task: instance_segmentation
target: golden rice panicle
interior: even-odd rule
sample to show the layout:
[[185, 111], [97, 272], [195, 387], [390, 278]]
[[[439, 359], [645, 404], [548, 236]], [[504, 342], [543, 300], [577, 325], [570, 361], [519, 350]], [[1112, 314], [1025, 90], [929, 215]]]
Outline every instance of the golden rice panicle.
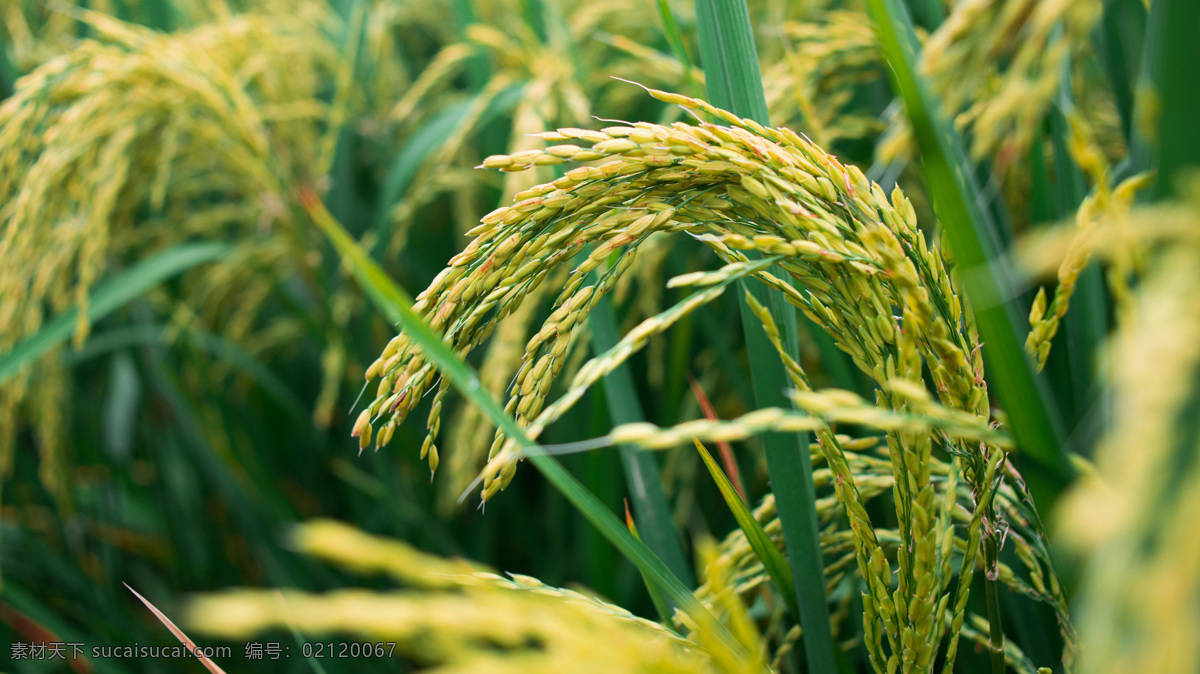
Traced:
[[[986, 413], [986, 395], [973, 372], [959, 374], [974, 365], [977, 340], [940, 258], [925, 246], [908, 203], [896, 192], [900, 211], [854, 167], [847, 167], [786, 129], [766, 129], [695, 99], [654, 91], [655, 96], [715, 116], [737, 127], [639, 124], [596, 131], [565, 129], [540, 135], [557, 146], [486, 159], [484, 166], [512, 172], [528, 169], [545, 159], [578, 161], [609, 157], [607, 164], [570, 170], [560, 179], [520, 193], [515, 204], [490, 213], [474, 231], [476, 238], [430, 286], [415, 305], [460, 353], [470, 351], [491, 333], [496, 319], [509, 315], [552, 269], [592, 245], [591, 254], [569, 277], [550, 319], [529, 343], [510, 406], [535, 436], [550, 418], [531, 424], [544, 399], [543, 379], [554, 374], [569, 341], [599, 293], [607, 292], [630, 263], [637, 246], [653, 231], [692, 231], [732, 265], [744, 259], [741, 249], [754, 249], [781, 259], [785, 269], [806, 284], [807, 295], [791, 290], [790, 299], [835, 334], [860, 367], [881, 382], [896, 377], [895, 362], [909, 363], [918, 352], [907, 348], [904, 362], [885, 358], [899, 331], [888, 307], [897, 304], [910, 308], [919, 345], [937, 355], [933, 376], [950, 407]], [[367, 373], [395, 382], [390, 393], [383, 388], [370, 409], [371, 419], [400, 419], [436, 376], [431, 366], [401, 338]], [[835, 329], [852, 318], [869, 327], [866, 336]], [[605, 261], [612, 263], [594, 286], [583, 281]], [[864, 294], [875, 299], [851, 309], [843, 298]], [[759, 270], [756, 276], [787, 293], [780, 281]], [[855, 224], [848, 234], [841, 223], [848, 214]], [[498, 441], [494, 455], [513, 458]], [[829, 307], [853, 314], [841, 319]], [[922, 284], [937, 293], [914, 292]], [[493, 466], [489, 484], [503, 466]], [[689, 195], [705, 188], [702, 199]]]
[[289, 535], [292, 547], [297, 551], [361, 575], [386, 574], [399, 584], [424, 588], [451, 588], [456, 586], [453, 575], [492, 572], [486, 565], [459, 559], [445, 559], [424, 553], [402, 542], [371, 535], [347, 524], [332, 519], [316, 519], [296, 526]]
[[[822, 328], [883, 390], [870, 402], [843, 391], [810, 391], [798, 363], [783, 358], [799, 390], [794, 399], [808, 414], [765, 408], [728, 422], [696, 420], [663, 430], [645, 423], [615, 428], [609, 439], [650, 448], [668, 447], [692, 439], [733, 440], [768, 431], [816, 430], [825, 459], [837, 475], [837, 499], [848, 514], [859, 572], [868, 584], [865, 621], [873, 663], [881, 670], [905, 660], [928, 672], [945, 631], [944, 614], [950, 610], [954, 634], [962, 628], [970, 580], [982, 542], [999, 530], [993, 496], [1003, 483], [1006, 437], [990, 428], [990, 408], [975, 322], [939, 249], [927, 243], [908, 201], [897, 189], [889, 196], [862, 174], [786, 128], [770, 129], [690, 97], [650, 89], [651, 96], [730, 125], [639, 123], [596, 130], [565, 128], [538, 134], [550, 147], [488, 157], [482, 166], [511, 173], [562, 162], [600, 161], [514, 195], [514, 203], [488, 214], [471, 233], [476, 237], [425, 290], [415, 306], [455, 351], [463, 355], [477, 347], [556, 270], [575, 260], [544, 324], [528, 341], [505, 407], [534, 439], [581, 398], [584, 392], [682, 317], [713, 300], [738, 278], [753, 278], [779, 292]], [[547, 394], [595, 301], [614, 287], [648, 237], [684, 232], [711, 249], [725, 264], [720, 270], [687, 274], [671, 282], [698, 288], [679, 303], [641, 322], [608, 351], [584, 363], [559, 399], [547, 404]], [[902, 547], [893, 551], [893, 567], [866, 512], [844, 449], [827, 425], [834, 420], [877, 427], [887, 432], [893, 493]], [[401, 334], [368, 371], [368, 379], [382, 378], [377, 397], [366, 409], [364, 423], [397, 424], [437, 378], [433, 367]], [[934, 441], [951, 449], [955, 467], [973, 497], [966, 541], [968, 552], [957, 592], [950, 591], [953, 524], [947, 512], [954, 494], [939, 496], [931, 470]], [[497, 433], [482, 474], [484, 501], [510, 484], [522, 455], [513, 441]], [[921, 386], [926, 364], [937, 392], [936, 400]], [[771, 333], [771, 313], [758, 306], [756, 313]], [[796, 287], [767, 267], [773, 264], [790, 276]]]
[[806, 20], [785, 22], [782, 27], [785, 38], [792, 42], [791, 48], [776, 62], [764, 62], [763, 81], [771, 119], [785, 126], [805, 129], [805, 134], [818, 145], [828, 146], [840, 140], [870, 137], [883, 129], [876, 116], [852, 108], [857, 87], [881, 75], [883, 67], [870, 17], [862, 11], [833, 9]]
[[[1027, 502], [1018, 479], [1000, 485], [994, 498], [1009, 531], [1006, 546], [1012, 546], [1023, 568], [1024, 577], [1002, 563], [997, 566], [998, 580], [1011, 590], [1049, 605], [1059, 617], [1062, 626], [1068, 672], [1072, 670], [1076, 639], [1068, 607], [1051, 564], [1044, 534], [1028, 519]], [[827, 565], [825, 570], [827, 590], [832, 593], [844, 576], [857, 570], [853, 531], [831, 526], [847, 516], [839, 498], [827, 495], [839, 482], [834, 471], [827, 467], [820, 444], [812, 444], [813, 480], [818, 491], [817, 512], [822, 531], [821, 550]], [[956, 523], [959, 533], [946, 526], [939, 547], [965, 550], [975, 507], [970, 495], [957, 489], [959, 469], [933, 456], [930, 461], [930, 473], [943, 479], [937, 482], [942, 503], [937, 516]], [[892, 490], [893, 476], [890, 461], [871, 449], [880, 438], [853, 438], [839, 435], [838, 440], [864, 504]], [[734, 568], [733, 584], [747, 605], [753, 604], [768, 581], [765, 569], [740, 529], [735, 529], [719, 544], [719, 553]], [[785, 545], [772, 494], [767, 495], [753, 513], [781, 552]], [[883, 549], [893, 554], [901, 539], [899, 530], [876, 527], [875, 533]], [[882, 638], [880, 622], [864, 626], [867, 652], [883, 648], [876, 640]], [[937, 575], [938, 587], [948, 588], [954, 572], [948, 555]], [[977, 642], [981, 634], [970, 627], [978, 618], [967, 612], [961, 627], [962, 637]], [[943, 624], [951, 595], [943, 595], [937, 606], [935, 625]], [[709, 588], [703, 584], [695, 594], [710, 610], [715, 610]], [[1015, 667], [1025, 667], [1023, 656], [1006, 644], [1006, 652]], [[782, 648], [786, 647], [787, 637], [771, 631], [769, 625], [763, 632]], [[869, 599], [863, 606], [878, 616], [881, 605]], [[849, 602], [853, 597], [846, 595], [842, 601]], [[833, 612], [843, 611], [840, 603]], [[834, 635], [839, 636], [835, 622]]]
[[[999, 169], [1004, 170], [1025, 154], [1057, 92], [1063, 71], [1077, 51], [1087, 43], [1093, 27], [1101, 16], [1102, 3], [1095, 0], [1056, 0], [1045, 2], [1034, 0], [964, 0], [954, 3], [946, 19], [926, 40], [921, 53], [920, 67], [932, 91], [943, 101], [943, 112], [970, 133], [972, 158], [995, 157]], [[877, 147], [879, 158], [888, 161], [911, 154], [914, 144], [904, 115], [895, 114], [888, 132]]]
[[[646, 50], [627, 47], [649, 43], [658, 36], [653, 24], [637, 19], [641, 7], [633, 0], [619, 0], [598, 5], [578, 4], [561, 7], [564, 32], [552, 31], [546, 36], [536, 35], [509, 2], [491, 3], [475, 8], [478, 22], [466, 27], [458, 42], [454, 36], [444, 36], [448, 43], [412, 83], [379, 90], [405, 92], [385, 116], [387, 133], [408, 132], [429, 119], [427, 111], [443, 110], [442, 101], [455, 99], [447, 93], [456, 77], [469, 70], [471, 61], [483, 53], [492, 65], [491, 76], [447, 139], [414, 180], [402, 201], [394, 206], [391, 216], [394, 224], [386, 250], [398, 251], [405, 241], [419, 207], [448, 192], [462, 192], [476, 180], [463, 180], [457, 169], [446, 166], [462, 167], [469, 152], [463, 151], [472, 135], [480, 131], [488, 110], [501, 97], [515, 101], [508, 151], [509, 155], [536, 148], [532, 134], [553, 126], [576, 126], [590, 123], [594, 105], [602, 105], [607, 110], [627, 110], [640, 102], [627, 87], [612, 86], [605, 78], [597, 82], [579, 76], [578, 63], [606, 63], [612, 71], [631, 76], [652, 75], [658, 81], [678, 82], [678, 72], [663, 73], [662, 63], [648, 65], [641, 57]], [[547, 160], [538, 170], [504, 176], [502, 191], [505, 199], [553, 177]], [[426, 21], [422, 28], [429, 33], [455, 23], [444, 16], [440, 22]], [[592, 39], [598, 30], [611, 35], [611, 39]], [[386, 38], [372, 37], [386, 46]]]
[[655, 673], [696, 672], [716, 674], [766, 671], [740, 662], [730, 663], [707, 652], [703, 644], [682, 638], [659, 625], [581, 592], [547, 586], [533, 577], [514, 575], [507, 579], [471, 562], [443, 559], [420, 552], [403, 543], [369, 535], [347, 525], [331, 521], [316, 521], [300, 525], [292, 537], [301, 551], [361, 574], [387, 572], [402, 587], [386, 592], [350, 588], [317, 595], [294, 591], [239, 590], [203, 596], [192, 602], [185, 617], [191, 629], [222, 638], [247, 639], [267, 630], [289, 627], [318, 638], [337, 635], [397, 643], [390, 657], [405, 657], [442, 671], [549, 673], [575, 670], [582, 661], [610, 671]]
[[[475, 405], [461, 405], [456, 410], [446, 443], [455, 449], [446, 456], [447, 487], [438, 490], [438, 506], [446, 513], [457, 507], [456, 497], [471, 483], [486, 458], [493, 441], [495, 427]], [[500, 323], [493, 334], [479, 371], [481, 386], [492, 395], [498, 397], [503, 393], [520, 365], [524, 354], [524, 342], [544, 292], [553, 284], [547, 283], [539, 286], [531, 297]]]
[[[179, 328], [220, 326], [222, 336], [254, 352], [287, 341], [288, 327], [279, 321], [267, 331], [258, 318], [274, 287], [264, 268], [283, 278], [299, 275], [312, 251], [309, 228], [294, 229], [286, 195], [295, 181], [311, 182], [330, 106], [319, 100], [323, 84], [334, 71], [338, 55], [321, 24], [331, 16], [316, 3], [305, 3], [280, 14], [231, 15], [220, 21], [164, 35], [99, 13], [63, 7], [72, 24], [87, 25], [90, 37], [32, 70], [0, 106], [0, 336], [0, 354], [39, 329], [46, 315], [79, 308], [73, 341], [77, 347], [91, 331], [86, 317], [89, 294], [114, 261], [128, 260], [195, 238], [237, 240], [240, 246], [226, 261], [189, 272], [180, 283], [187, 304], [174, 309]], [[38, 398], [27, 402], [47, 411], [57, 406], [45, 397], [62, 388], [62, 372], [45, 359], [0, 392], [0, 457], [10, 457], [17, 419], [31, 380], [39, 381]], [[58, 472], [55, 432], [47, 426], [35, 436], [43, 453], [43, 471]], [[335, 343], [326, 359], [327, 384], [341, 379], [345, 358]], [[334, 297], [333, 314], [347, 318], [340, 299]], [[204, 376], [222, 377], [227, 370], [216, 368]]]

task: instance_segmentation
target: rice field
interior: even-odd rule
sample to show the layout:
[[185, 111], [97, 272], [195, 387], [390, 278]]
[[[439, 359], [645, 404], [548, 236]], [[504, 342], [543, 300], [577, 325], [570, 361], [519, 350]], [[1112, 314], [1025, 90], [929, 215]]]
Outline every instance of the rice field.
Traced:
[[69, 2], [0, 1], [0, 628], [12, 672], [336, 672], [1097, 673], [1200, 671], [1200, 214], [1200, 104], [1188, 72], [1200, 58], [1200, 5], [1186, 0], [638, 0], [575, 4], [553, 0], [168, 0]]

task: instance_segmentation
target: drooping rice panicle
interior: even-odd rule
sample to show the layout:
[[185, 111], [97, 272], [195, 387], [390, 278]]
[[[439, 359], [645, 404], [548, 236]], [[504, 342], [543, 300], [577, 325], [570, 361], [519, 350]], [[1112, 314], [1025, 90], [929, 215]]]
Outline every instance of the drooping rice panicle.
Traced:
[[[827, 461], [838, 470], [838, 497], [849, 514], [860, 574], [866, 583], [864, 623], [874, 666], [881, 670], [928, 671], [946, 630], [955, 636], [962, 625], [970, 581], [980, 547], [1000, 534], [992, 499], [1002, 479], [1003, 439], [989, 430], [990, 412], [977, 333], [944, 259], [917, 228], [912, 208], [897, 190], [890, 199], [863, 175], [787, 129], [768, 129], [691, 98], [652, 90], [655, 97], [732, 125], [640, 123], [596, 131], [568, 128], [538, 135], [557, 146], [486, 158], [482, 166], [512, 172], [565, 162], [608, 161], [567, 171], [562, 178], [516, 194], [514, 205], [493, 211], [471, 232], [475, 238], [419, 297], [415, 307], [460, 355], [472, 351], [558, 266], [592, 250], [568, 276], [546, 322], [527, 344], [506, 410], [535, 438], [606, 374], [679, 318], [717, 297], [732, 280], [748, 276], [782, 293], [819, 326], [881, 387], [874, 405], [829, 393], [807, 393], [802, 370], [792, 361], [799, 405], [850, 423], [883, 426], [888, 439], [901, 546], [894, 551], [898, 569], [892, 568], [855, 490], [855, 479], [825, 418], [762, 409], [731, 423], [696, 421], [660, 431], [644, 424], [617, 428], [613, 441], [663, 447], [697, 437], [712, 440], [742, 438], [757, 432], [802, 428], [819, 430]], [[584, 364], [561, 398], [547, 406], [549, 383], [560, 374], [568, 350], [597, 299], [612, 290], [650, 233], [689, 234], [727, 263], [722, 271], [676, 278], [675, 284], [702, 288], [671, 308], [642, 322], [611, 350]], [[358, 421], [365, 443], [373, 423], [394, 428], [437, 381], [435, 370], [401, 333], [368, 371], [367, 380], [382, 379], [375, 397]], [[930, 476], [931, 452], [935, 440], [952, 454], [974, 501], [966, 539], [966, 555], [948, 625], [942, 622], [950, 595], [953, 524]], [[483, 499], [490, 499], [512, 480], [521, 454], [502, 434], [497, 434], [483, 474]], [[939, 395], [936, 405], [918, 383], [927, 367]], [[435, 411], [422, 452], [430, 452], [439, 427]], [[799, 291], [767, 269], [775, 263], [799, 284]], [[771, 319], [764, 308], [759, 314], [770, 334]], [[599, 280], [583, 285], [594, 270]]]
[[[79, 308], [73, 343], [78, 347], [89, 333], [88, 296], [105, 272], [125, 261], [191, 238], [238, 239], [241, 244], [225, 263], [197, 270], [181, 282], [190, 303], [176, 318], [218, 328], [225, 339], [257, 349], [273, 347], [290, 334], [286, 318], [264, 332], [256, 319], [275, 290], [265, 269], [281, 277], [304, 277], [312, 272], [312, 235], [307, 227], [297, 228], [286, 203], [291, 182], [317, 164], [318, 139], [331, 109], [319, 99], [323, 78], [332, 74], [337, 55], [308, 7], [290, 16], [246, 15], [166, 35], [93, 12], [73, 9], [68, 16], [91, 30], [92, 38], [45, 62], [22, 79], [11, 97], [0, 104], [0, 347], [1, 354], [38, 330], [47, 314]], [[40, 410], [63, 405], [45, 398], [64, 387], [58, 352], [50, 352], [0, 391], [0, 464], [10, 463], [18, 412], [35, 380]], [[61, 424], [51, 424], [53, 416], [39, 415], [44, 474], [58, 476], [46, 485], [65, 495], [57, 448]], [[327, 352], [327, 389], [343, 380], [345, 358], [335, 338]], [[328, 419], [333, 403], [328, 394], [316, 417]]]

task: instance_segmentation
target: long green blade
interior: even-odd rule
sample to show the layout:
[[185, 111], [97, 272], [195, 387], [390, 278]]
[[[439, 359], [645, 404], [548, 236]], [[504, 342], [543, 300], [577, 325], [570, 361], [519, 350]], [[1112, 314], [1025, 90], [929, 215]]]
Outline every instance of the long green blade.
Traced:
[[1158, 176], [1154, 195], [1159, 199], [1172, 195], [1181, 197], [1178, 181], [1185, 169], [1195, 169], [1200, 163], [1200, 126], [1196, 123], [1200, 115], [1200, 94], [1195, 85], [1194, 71], [1200, 55], [1200, 4], [1194, 0], [1162, 0], [1151, 5], [1151, 22], [1162, 37], [1161, 47], [1147, 57], [1156, 77], [1151, 89], [1138, 92], [1151, 98], [1148, 108], [1159, 111], [1157, 126]]
[[1143, 38], [1147, 17], [1147, 11], [1141, 0], [1107, 0], [1104, 4], [1103, 22], [1098, 32], [1098, 41], [1108, 77], [1121, 119], [1121, 128], [1127, 142], [1132, 140], [1133, 108], [1134, 93], [1133, 86], [1139, 72]]
[[783, 556], [773, 543], [765, 530], [739, 495], [731, 482], [704, 446], [699, 440], [694, 440], [696, 448], [717, 485], [720, 492], [752, 549], [762, 562], [774, 585], [794, 615], [798, 615], [798, 603], [795, 591], [793, 575]]
[[608, 509], [555, 459], [542, 451], [487, 392], [472, 368], [458, 357], [412, 309], [412, 300], [357, 244], [324, 207], [311, 189], [303, 189], [300, 194], [301, 201], [313, 219], [338, 251], [374, 304], [390, 320], [398, 323], [421, 348], [423, 352], [465, 397], [480, 408], [493, 423], [519, 444], [535, 467], [623, 554], [647, 577], [659, 586], [671, 601], [703, 628], [718, 636], [731, 651], [741, 657], [748, 657], [743, 647], [699, 602], [692, 593], [648, 547], [633, 537], [616, 516]]
[[[670, 621], [671, 613], [669, 606], [658, 586], [647, 578], [643, 573], [642, 578], [661, 621], [663, 625], [668, 625]], [[642, 540], [632, 515], [629, 510], [627, 500], [625, 504], [626, 514], [626, 525], [632, 536], [636, 539], [640, 541]]]
[[[86, 315], [89, 321], [94, 322], [143, 294], [163, 281], [198, 265], [224, 257], [232, 250], [231, 246], [221, 243], [202, 242], [179, 244], [153, 257], [140, 261], [128, 269], [100, 284], [90, 297]], [[67, 340], [73, 331], [78, 315], [78, 308], [71, 308], [56, 316], [35, 334], [21, 341], [8, 353], [0, 357], [0, 384], [4, 383], [17, 373], [23, 366], [32, 362], [49, 350]]]
[[[768, 468], [793, 573], [796, 597], [804, 599], [797, 607], [809, 673], [832, 673], [837, 670], [825, 589], [807, 433], [769, 434], [764, 439]], [[695, 0], [701, 52], [709, 97], [713, 104], [764, 124], [770, 123], [748, 10], [744, 0]], [[739, 294], [743, 326], [750, 361], [756, 404], [760, 407], [790, 407], [784, 391], [791, 385], [765, 332], [749, 308], [743, 292]], [[763, 306], [770, 306], [778, 321], [784, 344], [794, 358], [798, 353], [796, 313], [781, 293], [773, 293], [761, 284], [742, 284]]]
[[[240, 346], [215, 334], [197, 329], [190, 329], [180, 333], [179, 338], [183, 342], [226, 360], [250, 379], [289, 416], [292, 422], [300, 425], [311, 424], [311, 413], [292, 389], [264, 362]], [[64, 357], [66, 365], [73, 367], [91, 358], [136, 346], [162, 346], [167, 343], [166, 326], [159, 324], [152, 324], [118, 328], [101, 334], [93, 334], [84, 346]]]
[[0, 101], [2, 101], [12, 94], [16, 77], [10, 61], [8, 55], [6, 42], [3, 35], [0, 35]]
[[[1027, 474], [1032, 486], [1046, 498], [1053, 497], [1072, 474], [1063, 445], [1063, 433], [1056, 405], [1043, 378], [1036, 377], [1021, 345], [1029, 326], [1014, 302], [1016, 284], [1001, 257], [997, 238], [978, 205], [982, 202], [972, 178], [972, 169], [956, 131], [942, 120], [936, 101], [915, 74], [917, 40], [906, 9], [896, 0], [867, 0], [893, 82], [905, 102], [921, 152], [925, 177], [941, 222], [950, 242], [968, 294], [973, 300], [978, 328], [984, 344], [984, 355], [989, 363], [989, 378], [1004, 405], [1020, 448], [1043, 467], [1041, 473]], [[1037, 481], [1040, 474], [1050, 479], [1044, 484]]]
[[664, 34], [672, 50], [684, 69], [685, 78], [694, 95], [701, 96], [703, 90], [693, 74], [693, 64], [682, 37], [682, 33], [671, 9], [669, 0], [657, 0], [657, 7]]
[[[1079, 448], [1090, 447], [1100, 430], [1107, 426], [1108, 412], [1105, 399], [1098, 388], [1095, 356], [1106, 335], [1107, 327], [1107, 304], [1103, 280], [1098, 263], [1092, 262], [1083, 271], [1077, 280], [1069, 311], [1062, 320], [1061, 333], [1062, 352], [1056, 354], [1052, 349], [1051, 358], [1057, 366], [1050, 378], [1066, 427]], [[1051, 110], [1049, 127], [1054, 169], [1053, 191], [1055, 207], [1053, 221], [1071, 220], [1088, 192], [1084, 175], [1071, 156], [1069, 149], [1070, 127], [1066, 116], [1074, 107], [1071, 89], [1071, 74], [1064, 63], [1057, 107]], [[1086, 418], [1087, 427], [1080, 427]]]

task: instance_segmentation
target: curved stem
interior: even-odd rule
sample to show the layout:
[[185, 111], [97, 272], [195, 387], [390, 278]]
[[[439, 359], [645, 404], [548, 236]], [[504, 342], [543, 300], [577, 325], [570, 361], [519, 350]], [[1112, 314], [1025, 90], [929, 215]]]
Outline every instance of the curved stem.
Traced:
[[996, 568], [998, 561], [998, 547], [996, 539], [996, 533], [993, 529], [985, 538], [984, 546], [985, 576], [985, 587], [990, 639], [989, 648], [991, 659], [991, 669], [993, 674], [1004, 674], [1005, 670], [1004, 651], [1004, 635], [1002, 629], [998, 592], [999, 583], [996, 572]]

